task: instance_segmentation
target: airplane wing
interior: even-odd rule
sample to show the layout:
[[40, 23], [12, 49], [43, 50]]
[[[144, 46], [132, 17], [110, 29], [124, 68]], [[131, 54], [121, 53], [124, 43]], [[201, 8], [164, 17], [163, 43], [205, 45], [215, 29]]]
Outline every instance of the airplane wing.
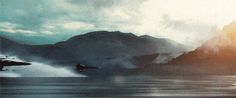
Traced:
[[22, 66], [31, 65], [31, 63], [24, 62], [20, 62], [10, 61], [4, 61], [0, 62], [1, 65], [6, 66]]

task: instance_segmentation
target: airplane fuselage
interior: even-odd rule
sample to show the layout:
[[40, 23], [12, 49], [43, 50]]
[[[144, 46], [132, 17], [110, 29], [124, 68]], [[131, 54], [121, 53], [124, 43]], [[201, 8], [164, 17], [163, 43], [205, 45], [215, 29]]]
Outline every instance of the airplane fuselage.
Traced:
[[82, 71], [90, 69], [98, 69], [98, 67], [88, 66], [86, 66], [79, 64], [77, 66], [76, 64], [76, 69], [80, 71]]
[[20, 66], [31, 65], [31, 63], [23, 62], [14, 61], [6, 60], [1, 60], [0, 63], [0, 70], [2, 70], [4, 66]]

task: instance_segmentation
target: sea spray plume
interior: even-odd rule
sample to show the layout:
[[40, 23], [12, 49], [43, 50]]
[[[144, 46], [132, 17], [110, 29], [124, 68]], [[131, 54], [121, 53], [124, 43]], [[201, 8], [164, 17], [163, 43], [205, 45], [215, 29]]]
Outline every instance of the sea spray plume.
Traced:
[[[67, 68], [58, 67], [54, 67], [48, 64], [43, 63], [41, 62], [37, 62], [33, 61], [31, 66], [21, 67], [13, 66], [15, 67], [6, 67], [7, 70], [5, 71], [0, 72], [1, 73], [0, 77], [87, 77], [84, 75], [78, 74]], [[14, 60], [18, 61], [22, 61], [22, 60], [15, 56], [11, 56], [11, 58], [15, 58]]]

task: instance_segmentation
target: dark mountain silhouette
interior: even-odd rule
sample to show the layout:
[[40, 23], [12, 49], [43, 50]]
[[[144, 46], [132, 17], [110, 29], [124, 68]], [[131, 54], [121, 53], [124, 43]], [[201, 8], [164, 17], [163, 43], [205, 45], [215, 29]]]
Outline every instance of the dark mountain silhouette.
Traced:
[[[156, 38], [149, 36], [137, 36], [131, 33], [124, 33], [117, 31], [112, 32], [104, 31], [97, 31], [93, 32], [90, 32], [83, 35], [79, 35], [71, 38], [65, 41], [59, 42], [55, 44], [41, 45], [29, 45], [18, 43], [2, 37], [0, 37], [0, 47], [2, 54], [15, 55], [25, 60], [41, 60], [45, 62], [45, 60], [54, 63], [62, 65], [74, 65], [79, 63], [102, 67], [107, 68], [119, 67], [124, 68], [132, 68], [136, 67], [136, 61], [134, 64], [135, 59], [137, 59], [137, 56], [149, 56], [153, 54], [163, 54], [167, 53], [171, 54], [178, 53], [184, 51], [184, 49], [182, 45], [170, 40], [161, 38]], [[171, 56], [170, 54], [166, 56]], [[147, 60], [150, 64], [149, 60]], [[159, 55], [154, 55], [157, 56]]]

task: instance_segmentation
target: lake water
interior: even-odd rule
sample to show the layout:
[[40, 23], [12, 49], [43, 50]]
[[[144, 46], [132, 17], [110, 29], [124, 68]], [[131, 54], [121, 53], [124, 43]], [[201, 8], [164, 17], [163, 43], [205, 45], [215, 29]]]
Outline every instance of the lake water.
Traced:
[[144, 76], [115, 76], [113, 77], [102, 78], [100, 77], [72, 78], [26, 78], [0, 78], [0, 98], [89, 98], [93, 97], [122, 98], [131, 98], [135, 97], [142, 98], [147, 98], [151, 97], [156, 98], [189, 98], [193, 97], [202, 98], [210, 98], [214, 97], [219, 98], [226, 98], [230, 97], [235, 98], [236, 96], [236, 76], [164, 76], [160, 77]]

